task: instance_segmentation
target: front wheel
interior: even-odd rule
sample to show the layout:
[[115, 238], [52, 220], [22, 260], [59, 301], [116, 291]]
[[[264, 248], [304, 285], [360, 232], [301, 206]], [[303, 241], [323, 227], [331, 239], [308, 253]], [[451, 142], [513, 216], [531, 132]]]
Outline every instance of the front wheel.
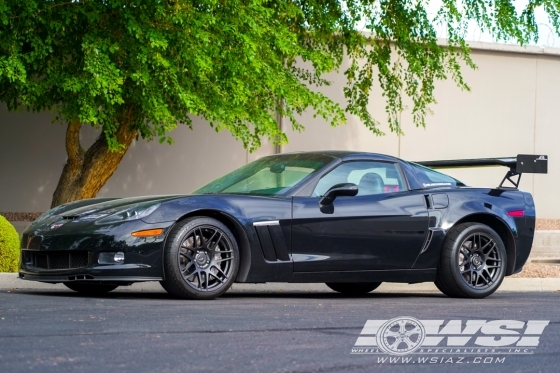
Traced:
[[325, 283], [328, 287], [337, 292], [348, 295], [361, 295], [366, 294], [374, 290], [380, 286], [382, 282], [371, 282], [367, 283]]
[[96, 296], [103, 295], [114, 290], [118, 287], [117, 285], [101, 284], [89, 284], [85, 283], [65, 282], [64, 285], [70, 289], [85, 295], [89, 295]]
[[475, 223], [465, 223], [452, 228], [447, 237], [442, 250], [435, 283], [439, 290], [450, 297], [469, 298], [484, 298], [495, 292], [501, 284], [505, 275], [507, 262], [505, 246], [499, 235], [492, 229], [486, 225]]
[[239, 250], [234, 236], [226, 226], [216, 219], [205, 217], [193, 217], [177, 223], [169, 235], [164, 252], [164, 262], [165, 280], [160, 283], [168, 293], [177, 297], [189, 299], [213, 299], [223, 294], [230, 288], [236, 277], [239, 265]]

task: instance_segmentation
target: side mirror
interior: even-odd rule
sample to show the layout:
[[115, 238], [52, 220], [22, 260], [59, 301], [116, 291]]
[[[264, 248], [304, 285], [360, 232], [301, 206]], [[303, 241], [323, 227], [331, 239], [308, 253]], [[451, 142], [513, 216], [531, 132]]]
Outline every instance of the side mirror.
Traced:
[[358, 185], [351, 183], [340, 183], [342, 184], [337, 184], [331, 187], [324, 196], [320, 199], [319, 204], [322, 206], [332, 205], [332, 204], [336, 197], [341, 196], [356, 196], [358, 192]]

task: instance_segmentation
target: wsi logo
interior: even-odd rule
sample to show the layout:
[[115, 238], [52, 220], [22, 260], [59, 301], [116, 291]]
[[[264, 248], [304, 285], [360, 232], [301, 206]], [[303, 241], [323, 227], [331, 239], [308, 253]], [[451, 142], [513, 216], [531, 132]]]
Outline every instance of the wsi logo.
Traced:
[[538, 345], [540, 336], [549, 322], [548, 320], [530, 320], [526, 322], [515, 320], [444, 320], [421, 320], [411, 317], [399, 317], [389, 320], [368, 320], [360, 334], [352, 350], [353, 354], [379, 354], [404, 355], [413, 353], [430, 354], [531, 354]]

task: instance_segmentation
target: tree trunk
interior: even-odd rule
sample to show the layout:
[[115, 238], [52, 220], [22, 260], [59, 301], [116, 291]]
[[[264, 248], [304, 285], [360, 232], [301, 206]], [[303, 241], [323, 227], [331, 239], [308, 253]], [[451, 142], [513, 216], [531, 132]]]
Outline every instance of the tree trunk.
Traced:
[[66, 134], [66, 149], [68, 157], [52, 199], [51, 208], [72, 201], [95, 197], [99, 191], [117, 168], [137, 133], [133, 125], [131, 111], [129, 110], [121, 118], [119, 127], [116, 134], [117, 141], [124, 147], [114, 152], [110, 150], [104, 133], [102, 132], [87, 151], [82, 148], [79, 138], [81, 123], [76, 121], [69, 123]]

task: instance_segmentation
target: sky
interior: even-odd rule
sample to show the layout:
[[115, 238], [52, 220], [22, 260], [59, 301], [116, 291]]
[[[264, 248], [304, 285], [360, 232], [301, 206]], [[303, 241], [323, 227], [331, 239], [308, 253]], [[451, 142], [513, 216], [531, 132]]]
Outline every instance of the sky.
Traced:
[[[535, 14], [536, 21], [539, 26], [539, 39], [536, 43], [531, 41], [528, 45], [550, 48], [560, 48], [560, 37], [555, 32], [553, 27], [549, 21], [547, 13], [540, 7], [536, 9]], [[483, 33], [473, 21], [469, 28], [466, 39], [467, 41], [490, 42], [498, 42], [492, 38], [489, 34]], [[429, 2], [429, 9], [434, 9], [430, 13], [435, 14], [441, 3], [439, 0], [425, 0]], [[514, 4], [520, 14], [522, 10], [526, 5], [528, 0], [514, 0]], [[442, 26], [439, 31], [440, 36], [445, 38], [445, 30]], [[506, 43], [517, 44], [515, 41], [498, 41], [501, 43]]]
[[[546, 13], [541, 7], [536, 9], [535, 14], [536, 21], [539, 29], [539, 38], [537, 42], [532, 41], [527, 45], [549, 48], [560, 48], [560, 38], [555, 32], [553, 27], [550, 22]], [[499, 41], [495, 40], [487, 33], [482, 32], [475, 22], [471, 22], [465, 39], [468, 41], [512, 44], [517, 44], [517, 41]], [[429, 14], [434, 17], [441, 6], [441, 0], [423, 0], [426, 4]], [[528, 0], [513, 0], [519, 14], [520, 14], [528, 2]], [[437, 28], [439, 38], [446, 38], [445, 26], [441, 26]], [[461, 1], [457, 0], [458, 5]]]

